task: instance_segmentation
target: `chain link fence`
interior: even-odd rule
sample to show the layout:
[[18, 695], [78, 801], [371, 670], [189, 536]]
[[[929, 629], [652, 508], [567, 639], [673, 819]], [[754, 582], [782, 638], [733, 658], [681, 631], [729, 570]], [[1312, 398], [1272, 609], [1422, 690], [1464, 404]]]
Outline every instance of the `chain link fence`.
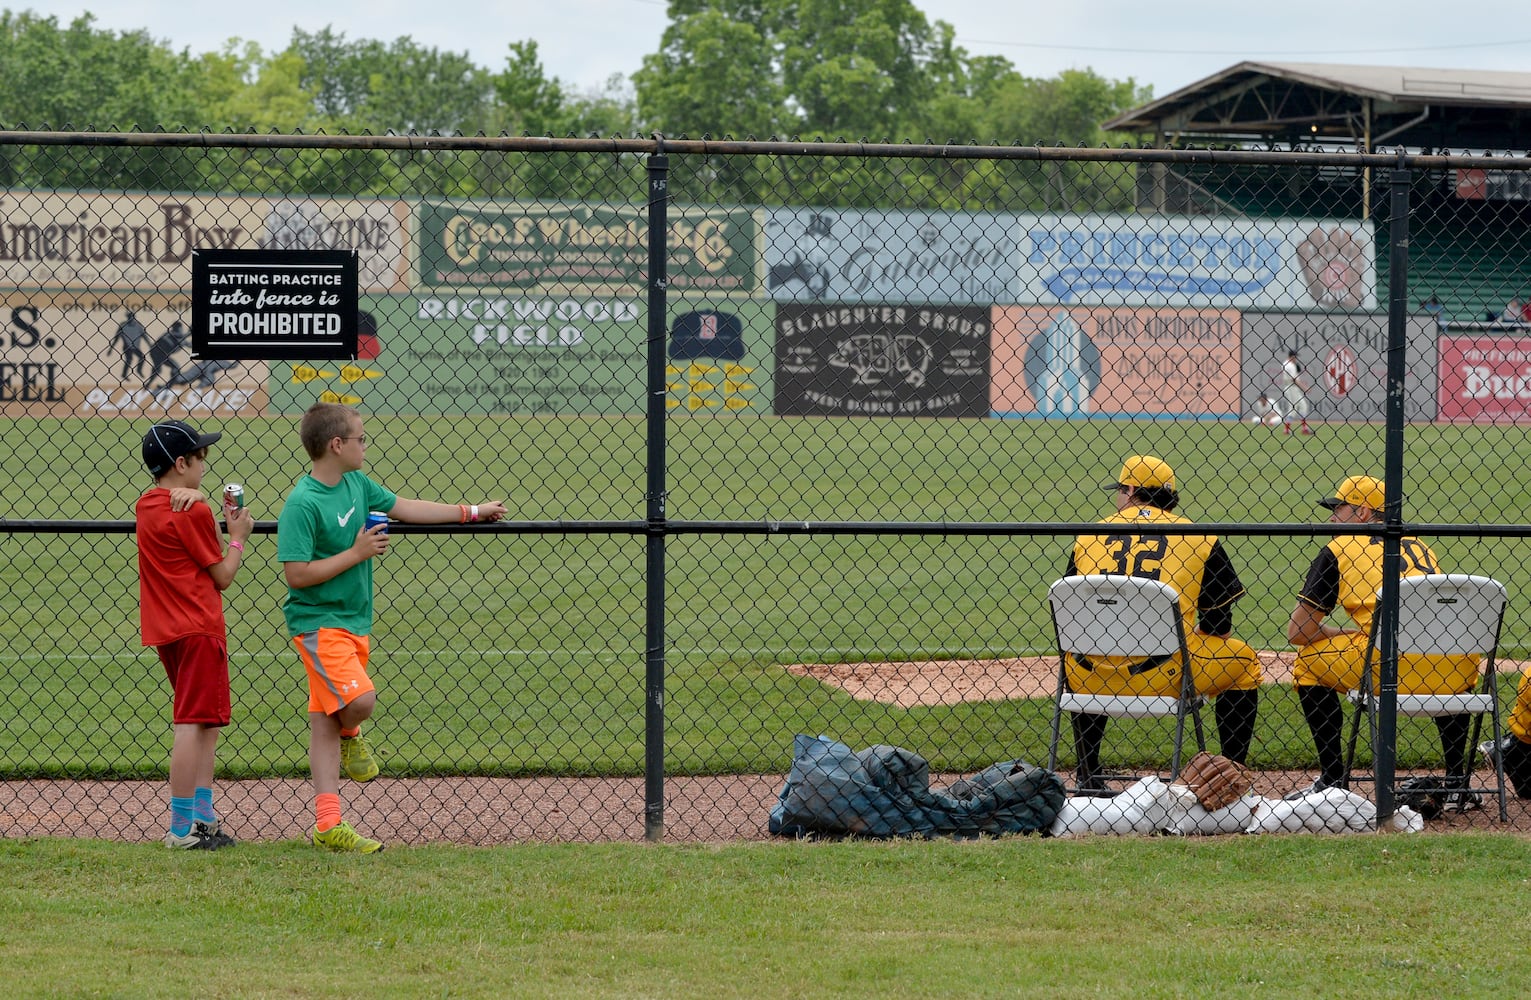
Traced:
[[[1202, 711], [1209, 750], [1246, 737], [1255, 793], [1273, 799], [1334, 777], [1314, 737], [1356, 718], [1348, 702], [1305, 705], [1294, 687], [1299, 610], [1354, 631], [1368, 624], [1364, 563], [1492, 576], [1509, 590], [1494, 682], [1505, 731], [1531, 736], [1514, 702], [1523, 663], [1531, 366], [1526, 163], [1478, 156], [623, 140], [170, 134], [0, 133], [0, 288], [1, 568], [0, 834], [157, 838], [166, 814], [170, 698], [154, 652], [139, 645], [133, 503], [150, 482], [138, 451], [146, 427], [168, 416], [219, 432], [206, 485], [242, 481], [259, 525], [243, 570], [227, 594], [235, 718], [219, 744], [219, 801], [239, 837], [296, 837], [310, 823], [304, 674], [283, 627], [285, 587], [273, 537], [284, 496], [307, 470], [296, 425], [314, 401], [346, 402], [365, 414], [369, 474], [401, 495], [454, 502], [505, 498], [511, 519], [495, 526], [403, 527], [378, 565], [373, 665], [380, 706], [369, 727], [384, 775], [343, 791], [358, 824], [404, 842], [762, 838], [801, 733], [859, 748], [903, 747], [940, 780], [1016, 759], [1047, 765], [1061, 665], [1047, 589], [1073, 565], [1176, 579], [1195, 631], [1232, 632], [1256, 665]], [[361, 284], [359, 356], [343, 362], [213, 362], [190, 356], [189, 258], [194, 248], [357, 249]], [[1376, 743], [1362, 718], [1351, 787], [1391, 812], [1400, 781], [1462, 769], [1471, 742], [1474, 787], [1497, 783], [1475, 744], [1493, 736], [1395, 714], [1392, 693], [1417, 682], [1382, 629]], [[1170, 771], [1174, 719], [1111, 720], [1087, 776], [1065, 712], [1054, 766], [1069, 786]], [[1144, 454], [1170, 466], [1183, 523], [1113, 536], [1093, 523], [1116, 513], [1125, 459]], [[1385, 520], [1334, 524], [1322, 506], [1352, 474], [1377, 477]], [[1442, 815], [1444, 824], [1498, 824], [1497, 801], [1484, 808]], [[1132, 662], [1123, 677], [1176, 676], [1176, 664]], [[1396, 570], [1377, 613], [1396, 625]], [[1193, 573], [1218, 535], [1217, 573]], [[1531, 828], [1511, 786], [1507, 823]]]

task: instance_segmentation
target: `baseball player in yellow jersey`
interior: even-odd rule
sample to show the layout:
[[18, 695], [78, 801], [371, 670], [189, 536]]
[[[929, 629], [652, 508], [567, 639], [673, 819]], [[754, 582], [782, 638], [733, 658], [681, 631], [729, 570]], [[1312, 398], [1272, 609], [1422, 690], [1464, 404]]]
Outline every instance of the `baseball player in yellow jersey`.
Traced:
[[[1292, 798], [1340, 784], [1344, 778], [1341, 738], [1343, 723], [1341, 693], [1357, 689], [1362, 684], [1365, 652], [1382, 581], [1382, 538], [1373, 536], [1343, 535], [1335, 537], [1313, 558], [1288, 624], [1288, 640], [1298, 648], [1293, 682], [1315, 743], [1321, 772], [1314, 784], [1293, 794]], [[1467, 692], [1478, 680], [1478, 656], [1407, 655], [1399, 658], [1398, 692], [1405, 694], [1446, 694]], [[1383, 520], [1385, 504], [1384, 484], [1374, 477], [1358, 475], [1343, 479], [1333, 495], [1317, 502], [1330, 510], [1330, 523], [1363, 523]], [[1466, 714], [1436, 718], [1448, 776], [1466, 782], [1465, 762], [1470, 716]], [[1415, 537], [1402, 539], [1402, 576], [1440, 572], [1437, 558], [1429, 546]], [[1325, 620], [1339, 607], [1349, 615], [1354, 627], [1334, 625]]]
[[[1215, 717], [1223, 755], [1244, 764], [1253, 740], [1262, 670], [1252, 647], [1232, 637], [1233, 605], [1245, 592], [1233, 564], [1216, 536], [1157, 533], [1157, 525], [1192, 523], [1172, 512], [1180, 503], [1172, 468], [1160, 458], [1139, 454], [1126, 459], [1117, 480], [1103, 487], [1114, 492], [1117, 513], [1099, 522], [1116, 528], [1106, 534], [1078, 536], [1065, 575], [1112, 574], [1159, 580], [1175, 587], [1180, 596], [1195, 691], [1215, 699]], [[1162, 696], [1179, 694], [1181, 681], [1179, 657], [1137, 661], [1112, 656], [1086, 660], [1070, 656], [1065, 666], [1068, 689], [1077, 693]], [[1078, 764], [1077, 777], [1079, 791], [1103, 791], [1098, 755], [1108, 717], [1076, 713], [1072, 718]]]
[[1502, 755], [1504, 772], [1519, 798], [1531, 800], [1531, 668], [1522, 673], [1516, 699], [1507, 721], [1507, 730], [1496, 745], [1491, 741], [1482, 744], [1480, 748], [1491, 763]]

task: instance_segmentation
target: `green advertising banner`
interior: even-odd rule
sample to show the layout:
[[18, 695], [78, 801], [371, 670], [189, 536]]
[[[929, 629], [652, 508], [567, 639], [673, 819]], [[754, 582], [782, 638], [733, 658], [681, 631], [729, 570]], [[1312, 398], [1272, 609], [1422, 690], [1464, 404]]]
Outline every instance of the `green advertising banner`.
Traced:
[[[271, 411], [295, 415], [317, 401], [344, 402], [370, 413], [441, 415], [476, 414], [640, 415], [645, 412], [647, 318], [645, 301], [635, 296], [362, 296], [358, 359], [354, 362], [271, 362]], [[673, 296], [670, 303], [667, 376], [668, 406], [672, 412], [711, 414], [770, 414], [773, 395], [774, 305], [756, 300]]]
[[[423, 201], [417, 206], [419, 229], [417, 288], [435, 290], [493, 288], [539, 289], [562, 294], [577, 292], [641, 293], [647, 271], [647, 209], [643, 206], [546, 203]], [[717, 207], [690, 209], [669, 208], [668, 285], [675, 290], [699, 290], [749, 295], [757, 291], [757, 223], [750, 209]]]

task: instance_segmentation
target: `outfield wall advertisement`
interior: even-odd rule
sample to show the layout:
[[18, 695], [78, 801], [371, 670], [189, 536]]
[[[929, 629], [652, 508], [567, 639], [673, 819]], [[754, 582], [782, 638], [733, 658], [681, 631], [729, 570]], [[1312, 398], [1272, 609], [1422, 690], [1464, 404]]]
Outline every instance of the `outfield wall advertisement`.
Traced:
[[994, 307], [990, 408], [995, 416], [1076, 419], [1093, 417], [1222, 418], [1239, 415], [1240, 314], [1234, 310], [1175, 308], [1096, 308], [1034, 305]]
[[799, 415], [984, 417], [988, 410], [990, 308], [919, 306], [896, 304], [853, 304], [835, 305], [783, 304], [776, 310], [776, 342], [775, 413]]
[[158, 294], [10, 292], [0, 297], [0, 413], [6, 417], [104, 416], [159, 419], [204, 416], [255, 416], [266, 412], [268, 367], [265, 362], [197, 361], [190, 358], [190, 335], [183, 322], [190, 306], [185, 296]]
[[879, 302], [948, 305], [1003, 303], [1170, 306], [1312, 310], [1375, 310], [1377, 302], [1373, 227], [1369, 221], [1339, 220], [1192, 218], [1150, 215], [1052, 215], [777, 208], [763, 210], [763, 254], [768, 295], [780, 302]]
[[1445, 336], [1440, 339], [1439, 384], [1440, 419], [1447, 422], [1524, 424], [1531, 423], [1531, 338], [1492, 334], [1477, 336]]
[[15, 289], [99, 289], [185, 293], [190, 284], [190, 257], [192, 249], [356, 249], [359, 256], [359, 280], [362, 291], [405, 291], [410, 209], [403, 200], [359, 199], [295, 199], [134, 194], [79, 194], [15, 190], [0, 192], [0, 281]]
[[918, 303], [938, 306], [1017, 301], [1018, 285], [1014, 216], [982, 213], [910, 212], [779, 208], [763, 210], [763, 250], [768, 295], [779, 302], [857, 302]]
[[[419, 287], [438, 290], [492, 288], [534, 289], [555, 294], [600, 291], [640, 294], [646, 286], [648, 266], [647, 211], [643, 206], [543, 203], [426, 201], [419, 205]], [[668, 212], [668, 288], [750, 295], [757, 289], [756, 227], [753, 212], [746, 208], [672, 209]]]
[[1151, 215], [1049, 215], [1018, 217], [1022, 295], [1010, 301], [1069, 304], [1194, 306], [1339, 310], [1375, 310], [1376, 293], [1372, 224], [1368, 221], [1332, 220], [1195, 218]]
[[[1381, 420], [1386, 319], [1377, 313], [1372, 226], [1365, 221], [1214, 219], [1124, 215], [1053, 215], [711, 206], [670, 210], [667, 406], [679, 413], [1236, 419], [1263, 388], [1276, 397], [1285, 349], [1297, 347], [1317, 420]], [[640, 415], [645, 412], [647, 217], [641, 206], [479, 201], [278, 198], [0, 191], [0, 282], [7, 284], [0, 337], [0, 414], [152, 416], [297, 413], [317, 399], [394, 413], [531, 413]], [[355, 362], [260, 364], [192, 359], [186, 330], [191, 251], [196, 248], [357, 249], [362, 308]], [[1452, 420], [1520, 420], [1518, 348], [1470, 339], [1437, 366], [1434, 325], [1422, 316], [1409, 325], [1410, 375], [1409, 420], [1434, 419], [1437, 403]]]
[[[273, 363], [272, 409], [297, 414], [318, 400], [345, 402], [370, 412], [401, 414], [502, 414], [641, 415], [646, 412], [647, 314], [644, 301], [631, 296], [449, 295], [435, 296], [363, 296], [361, 328], [373, 331], [357, 363]], [[667, 406], [673, 412], [700, 414], [770, 413], [772, 397], [771, 366], [772, 334], [769, 304], [746, 300], [719, 301], [671, 296], [668, 327]]]
[[[1284, 413], [1292, 408], [1284, 394], [1282, 368], [1289, 351], [1295, 350], [1313, 420], [1380, 423], [1385, 420], [1387, 372], [1386, 354], [1388, 316], [1384, 314], [1323, 314], [1250, 311], [1243, 314], [1244, 354], [1242, 370], [1245, 396], [1243, 411], [1248, 412], [1258, 394], [1264, 390]], [[1410, 316], [1407, 322], [1406, 420], [1433, 421], [1437, 411], [1437, 324], [1430, 316]]]

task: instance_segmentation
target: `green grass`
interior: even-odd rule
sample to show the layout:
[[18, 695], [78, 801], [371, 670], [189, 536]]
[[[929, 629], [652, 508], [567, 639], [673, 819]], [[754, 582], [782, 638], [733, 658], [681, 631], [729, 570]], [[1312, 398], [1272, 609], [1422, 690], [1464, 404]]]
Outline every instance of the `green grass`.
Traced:
[[[855, 745], [882, 741], [917, 748], [940, 770], [971, 771], [999, 759], [1046, 756], [1047, 705], [1015, 701], [908, 710], [859, 701], [779, 669], [789, 663], [1007, 655], [1051, 650], [1043, 594], [1066, 560], [1066, 536], [933, 537], [677, 535], [666, 542], [666, 757], [672, 773], [782, 771], [794, 732], [825, 733]], [[379, 567], [375, 673], [381, 692], [377, 731], [395, 773], [642, 773], [645, 540], [631, 535], [519, 535], [487, 530], [470, 538], [401, 534]], [[1238, 424], [676, 417], [670, 428], [667, 514], [675, 519], [1068, 522], [1102, 517], [1110, 499], [1096, 489], [1131, 451], [1157, 452], [1177, 465], [1188, 516], [1213, 522], [1318, 523], [1323, 512], [1312, 504], [1350, 470], [1382, 471], [1381, 426], [1323, 426], [1316, 437], [1287, 439]], [[162, 776], [167, 754], [166, 696], [157, 659], [138, 645], [135, 558], [131, 535], [0, 533], [0, 775]], [[632, 419], [498, 417], [488, 420], [369, 417], [369, 469], [400, 493], [453, 500], [506, 496], [516, 519], [631, 520], [644, 516], [643, 423]], [[272, 536], [260, 534], [228, 599], [237, 719], [219, 753], [230, 778], [306, 772], [303, 679], [280, 618], [283, 589]], [[10, 421], [0, 457], [0, 507], [10, 519], [127, 519], [146, 478], [137, 457], [141, 421]], [[1408, 429], [1408, 517], [1422, 521], [1519, 522], [1531, 487], [1531, 444], [1517, 428], [1428, 426]], [[1235, 632], [1260, 648], [1285, 648], [1285, 620], [1319, 537], [1227, 539], [1248, 590]], [[290, 419], [203, 422], [226, 433], [211, 458], [215, 480], [242, 479], [260, 521], [273, 522], [288, 486], [305, 470]], [[1531, 650], [1519, 610], [1531, 578], [1524, 540], [1431, 539], [1447, 567], [1497, 575], [1512, 588], [1505, 653]], [[1258, 766], [1302, 765], [1311, 753], [1291, 692], [1272, 688], [1263, 703]], [[1427, 763], [1433, 738], [1402, 754]], [[1161, 742], [1132, 752], [1152, 760]]]
[[1525, 840], [1505, 835], [1040, 840], [1033, 838], [967, 843], [755, 844], [712, 847], [593, 845], [392, 848], [374, 858], [330, 857], [294, 842], [241, 846], [208, 856], [89, 841], [0, 841], [0, 952], [8, 995], [32, 997], [540, 997], [1232, 997], [1503, 997], [1519, 995], [1531, 973], [1531, 955], [1503, 923], [1512, 899], [1531, 883]]

